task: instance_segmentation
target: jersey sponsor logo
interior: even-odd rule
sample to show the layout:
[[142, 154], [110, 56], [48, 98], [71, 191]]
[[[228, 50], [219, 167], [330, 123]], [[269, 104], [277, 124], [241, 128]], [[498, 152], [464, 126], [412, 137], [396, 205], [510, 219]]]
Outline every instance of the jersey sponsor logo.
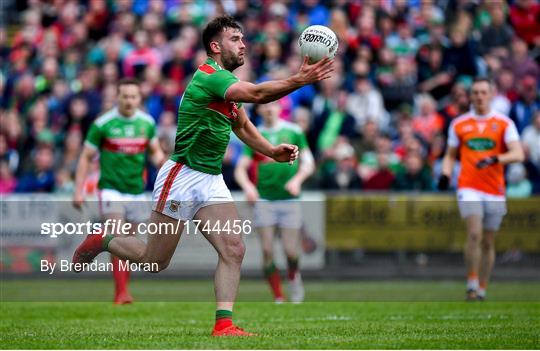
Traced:
[[148, 145], [148, 138], [105, 138], [102, 145], [102, 149], [107, 151], [114, 152], [129, 154], [135, 154], [144, 153]]
[[124, 131], [126, 136], [131, 137], [135, 136], [135, 129], [133, 125], [127, 125], [129, 126], [125, 126]]
[[112, 128], [110, 131], [111, 134], [114, 135], [121, 135], [122, 133], [122, 129], [118, 128]]
[[211, 103], [206, 107], [211, 110], [219, 113], [225, 116], [229, 119], [235, 121], [238, 117], [238, 107], [236, 103], [235, 102], [221, 101], [216, 101]]
[[467, 141], [466, 144], [469, 149], [476, 151], [485, 151], [494, 149], [496, 144], [495, 141], [489, 138], [472, 138]]

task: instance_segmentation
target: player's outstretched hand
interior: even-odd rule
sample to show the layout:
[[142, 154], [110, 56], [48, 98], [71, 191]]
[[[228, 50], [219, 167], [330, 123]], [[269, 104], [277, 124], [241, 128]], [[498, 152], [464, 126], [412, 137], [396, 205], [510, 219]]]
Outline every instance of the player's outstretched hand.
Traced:
[[445, 191], [449, 189], [449, 185], [450, 181], [449, 177], [443, 174], [443, 175], [440, 176], [437, 187], [439, 191]]
[[272, 155], [271, 157], [275, 160], [279, 162], [288, 162], [292, 165], [293, 162], [298, 158], [299, 152], [298, 146], [290, 144], [281, 144], [274, 147], [272, 151]]
[[80, 194], [75, 193], [72, 200], [72, 204], [74, 208], [80, 211], [82, 211], [82, 206], [84, 202], [84, 197]]
[[333, 60], [327, 57], [313, 64], [309, 65], [309, 57], [305, 56], [302, 64], [298, 73], [297, 74], [302, 83], [306, 85], [314, 83], [324, 79], [330, 78], [333, 71]]
[[477, 162], [476, 167], [476, 168], [481, 169], [483, 169], [493, 164], [495, 164], [499, 162], [498, 158], [495, 154], [495, 156], [491, 156], [483, 159]]

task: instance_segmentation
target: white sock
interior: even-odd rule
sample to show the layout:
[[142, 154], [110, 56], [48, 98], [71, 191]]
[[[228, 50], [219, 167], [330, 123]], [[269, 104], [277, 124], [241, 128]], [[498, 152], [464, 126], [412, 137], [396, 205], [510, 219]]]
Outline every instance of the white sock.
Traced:
[[485, 297], [486, 295], [486, 289], [484, 288], [479, 288], [477, 294], [477, 295], [481, 297]]
[[468, 279], [467, 282], [467, 289], [470, 290], [478, 290], [479, 286], [479, 283], [478, 278], [474, 278], [472, 279]]

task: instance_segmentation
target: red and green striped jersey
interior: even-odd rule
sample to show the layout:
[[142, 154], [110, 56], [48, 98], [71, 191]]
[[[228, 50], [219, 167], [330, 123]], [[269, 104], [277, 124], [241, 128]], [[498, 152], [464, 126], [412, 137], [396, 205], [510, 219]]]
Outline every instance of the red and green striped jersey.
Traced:
[[[277, 162], [271, 158], [255, 151], [245, 145], [244, 154], [254, 160], [255, 164], [255, 183], [261, 199], [272, 200], [282, 200], [294, 198], [285, 188], [285, 184], [298, 172], [298, 160], [295, 161], [292, 166], [287, 163], [283, 163]], [[273, 128], [262, 127], [258, 128], [261, 133], [271, 144], [276, 145], [284, 143], [297, 145], [301, 151], [307, 148], [308, 144], [305, 136], [300, 127], [295, 124], [285, 121], [280, 120]]]
[[156, 137], [155, 122], [151, 116], [138, 109], [132, 117], [123, 117], [115, 107], [96, 119], [91, 126], [87, 135], [85, 144], [100, 151], [100, 178], [98, 184], [99, 189], [113, 189], [122, 193], [133, 194], [143, 193], [145, 185], [143, 175], [145, 169], [146, 153], [150, 141]]
[[233, 122], [238, 118], [238, 109], [242, 105], [225, 100], [225, 93], [230, 86], [239, 80], [229, 71], [222, 68], [212, 59], [208, 58], [205, 64], [199, 66], [192, 79], [185, 91], [180, 104], [178, 114], [178, 125], [175, 143], [175, 150], [170, 160], [182, 163], [197, 171], [215, 175], [221, 173], [222, 162], [229, 140]]

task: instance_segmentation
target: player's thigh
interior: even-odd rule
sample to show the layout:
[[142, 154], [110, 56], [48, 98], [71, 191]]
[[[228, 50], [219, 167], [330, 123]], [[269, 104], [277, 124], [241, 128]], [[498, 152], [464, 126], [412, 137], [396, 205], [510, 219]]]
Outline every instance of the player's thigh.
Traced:
[[484, 207], [485, 215], [483, 219], [483, 226], [485, 231], [496, 232], [500, 229], [503, 219], [507, 212], [506, 201], [503, 199], [495, 199], [487, 197], [484, 202]]
[[147, 245], [145, 253], [145, 257], [148, 261], [155, 262], [168, 262], [173, 255], [177, 247], [184, 228], [184, 221], [175, 219], [155, 211], [152, 211], [150, 218], [150, 222], [142, 225], [141, 230], [144, 229], [144, 234], [147, 238]]
[[483, 227], [482, 228], [484, 214], [483, 199], [479, 193], [470, 189], [459, 189], [457, 194], [459, 211], [462, 218], [466, 224], [468, 234], [477, 236], [481, 235]]
[[201, 208], [195, 214], [194, 219], [200, 221], [199, 228], [201, 232], [220, 254], [225, 255], [231, 250], [243, 251], [242, 224], [235, 205], [233, 202], [227, 202], [208, 205]]
[[283, 244], [284, 250], [287, 256], [297, 256], [299, 251], [300, 233], [300, 228], [281, 228], [281, 239]]

